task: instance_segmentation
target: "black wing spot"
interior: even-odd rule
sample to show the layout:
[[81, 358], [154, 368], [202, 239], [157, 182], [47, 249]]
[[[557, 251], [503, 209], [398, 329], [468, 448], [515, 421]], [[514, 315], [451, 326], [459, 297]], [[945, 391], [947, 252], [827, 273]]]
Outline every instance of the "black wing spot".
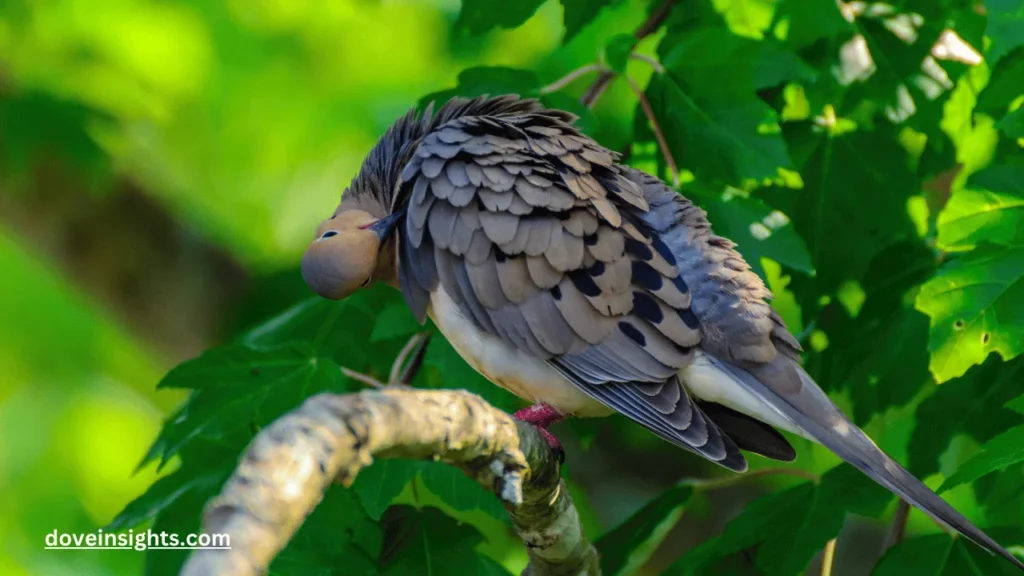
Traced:
[[678, 314], [680, 318], [688, 328], [695, 330], [700, 327], [700, 323], [698, 319], [690, 308], [685, 308], [687, 309], [678, 310]]
[[645, 336], [635, 327], [631, 324], [625, 321], [620, 321], [618, 324], [619, 329], [630, 339], [641, 346], [646, 346], [646, 341]]
[[604, 262], [600, 261], [596, 261], [586, 272], [592, 277], [598, 277], [604, 274], [606, 270], [606, 266]]
[[680, 292], [686, 294], [689, 290], [688, 285], [686, 284], [681, 275], [679, 275], [672, 279], [673, 283]]
[[569, 276], [573, 283], [580, 292], [586, 296], [596, 297], [601, 295], [601, 290], [592, 277], [588, 275], [583, 271], [576, 270], [570, 273]]
[[597, 234], [588, 234], [590, 235], [585, 235], [583, 239], [585, 243], [585, 245], [589, 246], [593, 246], [597, 244], [598, 238]]
[[635, 283], [649, 290], [654, 291], [661, 290], [663, 283], [663, 277], [647, 263], [635, 260], [632, 263], [632, 278]]
[[666, 260], [669, 264], [674, 266], [677, 262], [675, 256], [665, 243], [657, 235], [653, 235], [651, 239], [651, 244], [661, 257]]
[[498, 263], [502, 263], [507, 260], [507, 256], [504, 252], [500, 250], [495, 247], [495, 258]]
[[664, 316], [660, 306], [655, 302], [653, 298], [646, 294], [641, 292], [633, 292], [633, 305], [632, 312], [638, 316], [656, 324], [661, 322], [664, 318]]
[[653, 259], [653, 253], [650, 248], [650, 247], [630, 237], [626, 237], [625, 244], [627, 251], [642, 260], [649, 261]]
[[556, 301], [560, 301], [562, 297], [560, 286], [556, 285], [550, 289], [550, 292]]

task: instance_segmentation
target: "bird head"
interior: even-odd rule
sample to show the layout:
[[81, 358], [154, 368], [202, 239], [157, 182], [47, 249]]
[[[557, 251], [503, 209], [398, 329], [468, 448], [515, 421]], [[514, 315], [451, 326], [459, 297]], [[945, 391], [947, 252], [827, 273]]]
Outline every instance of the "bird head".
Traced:
[[304, 253], [301, 264], [302, 276], [309, 287], [318, 294], [328, 299], [344, 299], [360, 288], [366, 286], [386, 273], [387, 263], [382, 261], [382, 251], [400, 219], [401, 214], [392, 214], [379, 218], [361, 209], [340, 210], [320, 225], [313, 241]]

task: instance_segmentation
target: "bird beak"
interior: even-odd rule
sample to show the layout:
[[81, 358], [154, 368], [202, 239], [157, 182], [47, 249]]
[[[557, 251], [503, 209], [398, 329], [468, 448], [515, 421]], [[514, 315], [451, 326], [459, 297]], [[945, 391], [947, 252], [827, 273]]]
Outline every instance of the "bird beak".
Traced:
[[382, 245], [390, 236], [398, 224], [401, 218], [404, 214], [404, 211], [400, 211], [384, 217], [372, 224], [369, 229], [375, 232], [378, 236]]

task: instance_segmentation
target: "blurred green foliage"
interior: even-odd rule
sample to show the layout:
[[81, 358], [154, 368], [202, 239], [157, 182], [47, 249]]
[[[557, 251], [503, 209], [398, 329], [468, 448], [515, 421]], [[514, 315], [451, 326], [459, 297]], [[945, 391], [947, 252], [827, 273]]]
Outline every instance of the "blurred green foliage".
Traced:
[[[879, 444], [1006, 545], [1024, 546], [1023, 514], [1024, 233], [1023, 136], [1024, 6], [1019, 0], [904, 0], [889, 5], [806, 0], [678, 0], [655, 33], [635, 42], [632, 33], [664, 4], [657, 0], [390, 1], [228, 0], [17, 0], [0, 4], [0, 365], [0, 574], [172, 574], [185, 558], [181, 552], [43, 551], [46, 533], [151, 527], [181, 533], [197, 530], [202, 506], [218, 489], [254, 432], [316, 392], [359, 390], [337, 367], [383, 374], [408, 335], [419, 329], [394, 293], [376, 289], [339, 304], [309, 298], [295, 268], [300, 252], [383, 129], [412, 106], [453, 96], [518, 92], [579, 114], [582, 128], [635, 165], [672, 181], [669, 165], [628, 77], [644, 95], [680, 173], [681, 191], [707, 210], [716, 230], [732, 239], [777, 295], [775, 306], [808, 346], [807, 369]], [[801, 458], [791, 467], [817, 483], [770, 472], [722, 492], [678, 478], [718, 475], [719, 471], [617, 418], [563, 424], [558, 431], [570, 451], [565, 470], [589, 535], [600, 544], [606, 573], [801, 574], [830, 539], [838, 538], [835, 574], [936, 574], [1003, 574], [1007, 566], [962, 540], [950, 540], [918, 512], [911, 513], [907, 540], [877, 562], [896, 501], [821, 448], [794, 438]], [[494, 496], [440, 463], [376, 462], [348, 490], [335, 486], [271, 569], [276, 574], [451, 573], [498, 574], [522, 570], [526, 557]], [[505, 410], [522, 403], [479, 378], [440, 337], [433, 339], [419, 386], [465, 386]], [[591, 111], [578, 104], [594, 74], [552, 91], [543, 87], [594, 61], [620, 74]], [[126, 258], [122, 251], [87, 250], [106, 231], [144, 265], [121, 279], [96, 263]], [[113, 206], [126, 197], [131, 201], [116, 217], [141, 221], [128, 229], [81, 221], [92, 206]], [[153, 327], [174, 316], [198, 323], [184, 341]], [[241, 270], [243, 289], [219, 275], [201, 279], [196, 272], [229, 266]], [[145, 252], [138, 230], [159, 236], [163, 251]], [[151, 211], [168, 215], [172, 227], [150, 224]], [[205, 267], [175, 267], [178, 260], [213, 262]], [[160, 312], [141, 322], [140, 305]]]

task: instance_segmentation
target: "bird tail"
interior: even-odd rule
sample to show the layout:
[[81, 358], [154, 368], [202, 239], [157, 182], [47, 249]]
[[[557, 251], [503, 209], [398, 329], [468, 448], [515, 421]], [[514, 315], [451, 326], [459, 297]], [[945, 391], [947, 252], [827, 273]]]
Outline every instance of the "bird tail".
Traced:
[[841, 412], [799, 364], [780, 353], [771, 363], [741, 367], [714, 357], [712, 361], [767, 404], [819, 442], [872, 479], [939, 522], [954, 529], [983, 548], [1006, 559], [1024, 571], [1024, 564], [966, 518], [884, 452], [861, 430]]

